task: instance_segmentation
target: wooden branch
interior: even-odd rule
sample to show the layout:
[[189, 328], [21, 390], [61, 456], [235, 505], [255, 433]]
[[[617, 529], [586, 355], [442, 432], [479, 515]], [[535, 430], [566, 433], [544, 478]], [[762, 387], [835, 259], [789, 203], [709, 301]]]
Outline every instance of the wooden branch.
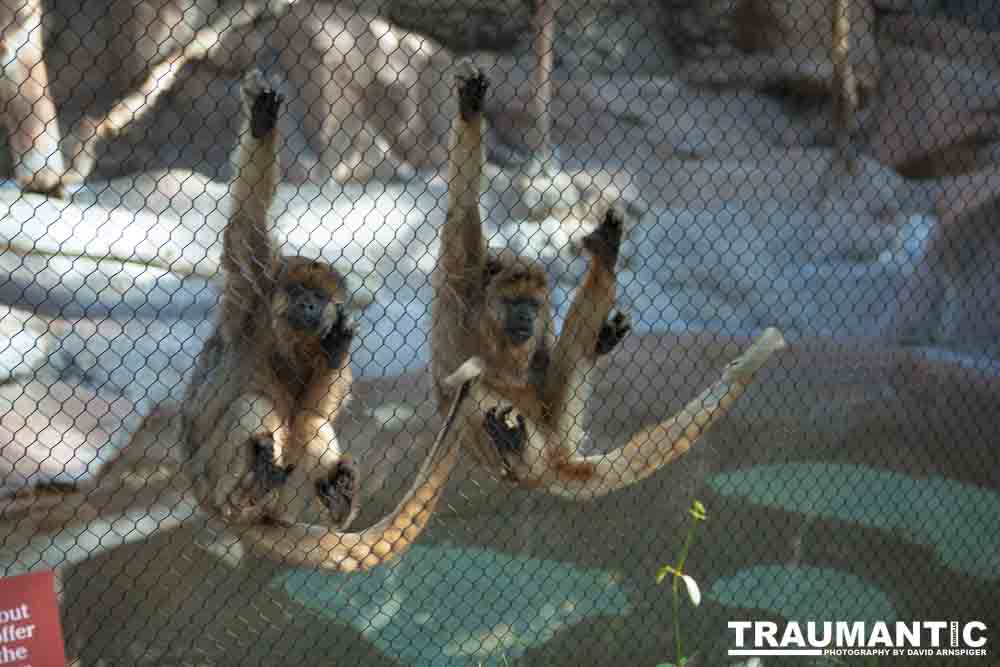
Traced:
[[853, 158], [850, 153], [852, 137], [856, 129], [856, 115], [859, 104], [858, 87], [853, 67], [850, 61], [850, 35], [851, 29], [850, 0], [834, 0], [833, 7], [831, 48], [833, 113], [833, 121], [837, 151], [842, 162], [849, 168], [853, 168]]
[[290, 7], [294, 0], [278, 0], [250, 11], [241, 9], [234, 13], [224, 13], [208, 26], [197, 31], [188, 42], [176, 49], [153, 65], [141, 85], [118, 102], [101, 118], [84, 117], [80, 122], [71, 140], [76, 143], [68, 149], [72, 165], [63, 182], [70, 184], [81, 182], [87, 178], [96, 166], [97, 146], [100, 141], [117, 137], [131, 124], [137, 121], [154, 108], [160, 97], [174, 86], [180, 73], [188, 62], [207, 59], [229, 33], [250, 27], [267, 13], [278, 18]]

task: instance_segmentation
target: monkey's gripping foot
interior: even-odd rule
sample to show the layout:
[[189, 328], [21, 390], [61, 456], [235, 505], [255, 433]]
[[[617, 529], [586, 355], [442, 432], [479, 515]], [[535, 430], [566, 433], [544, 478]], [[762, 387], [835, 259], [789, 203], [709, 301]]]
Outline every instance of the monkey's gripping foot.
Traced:
[[217, 508], [221, 516], [228, 522], [239, 522], [252, 521], [260, 518], [275, 490], [285, 484], [293, 467], [283, 468], [276, 463], [274, 449], [274, 438], [269, 432], [251, 437], [246, 444], [250, 451], [250, 468], [237, 486], [226, 493], [224, 499], [220, 499]]
[[481, 70], [474, 66], [470, 60], [464, 60], [459, 64], [456, 76], [459, 98], [459, 110], [464, 120], [470, 120], [473, 116], [482, 112], [484, 105], [485, 94], [489, 85], [489, 81]]
[[613, 270], [617, 262], [623, 234], [624, 224], [622, 216], [613, 208], [609, 208], [604, 219], [597, 229], [583, 239], [582, 245], [587, 250], [597, 259]]
[[242, 85], [242, 93], [250, 112], [250, 128], [252, 136], [256, 139], [260, 139], [271, 133], [275, 128], [280, 108], [285, 99], [283, 95], [277, 91], [277, 83], [273, 81], [268, 81], [258, 69], [252, 69], [244, 78]]
[[359, 475], [354, 465], [350, 460], [345, 458], [335, 465], [327, 477], [316, 482], [316, 490], [319, 498], [324, 507], [328, 510], [331, 522], [336, 525], [339, 530], [346, 530], [359, 511]]
[[321, 344], [326, 356], [329, 367], [333, 369], [340, 368], [346, 359], [352, 342], [358, 331], [359, 326], [356, 320], [343, 310], [342, 306], [338, 306], [338, 317], [330, 332], [322, 339]]
[[600, 330], [596, 348], [596, 352], [598, 356], [603, 356], [611, 352], [624, 338], [632, 329], [631, 319], [629, 315], [618, 311], [608, 321], [604, 322]]
[[513, 413], [513, 406], [508, 406], [500, 411], [496, 406], [488, 410], [484, 419], [484, 427], [501, 457], [508, 475], [514, 476], [517, 464], [521, 462], [527, 437], [526, 425], [523, 415]]

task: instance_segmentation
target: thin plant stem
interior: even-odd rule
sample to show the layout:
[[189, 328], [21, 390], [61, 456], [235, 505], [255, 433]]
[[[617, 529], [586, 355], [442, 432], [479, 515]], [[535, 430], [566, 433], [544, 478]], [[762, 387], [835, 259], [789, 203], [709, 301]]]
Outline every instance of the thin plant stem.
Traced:
[[680, 602], [679, 587], [681, 576], [684, 572], [684, 567], [690, 548], [694, 541], [696, 523], [692, 523], [690, 527], [678, 561], [677, 570], [677, 574], [673, 578], [672, 586], [673, 602], [674, 631], [677, 657], [677, 665], [680, 666], [683, 658], [681, 633], [680, 630]]
[[674, 631], [676, 650], [676, 665], [680, 667], [682, 658], [682, 643], [679, 618], [680, 618], [680, 603], [678, 585], [678, 578], [675, 577], [672, 585], [673, 599], [673, 611]]

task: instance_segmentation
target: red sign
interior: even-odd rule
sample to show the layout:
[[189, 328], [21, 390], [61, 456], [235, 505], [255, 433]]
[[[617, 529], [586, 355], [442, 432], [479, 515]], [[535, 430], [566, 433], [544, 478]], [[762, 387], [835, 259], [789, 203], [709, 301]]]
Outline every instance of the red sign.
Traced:
[[52, 571], [42, 571], [13, 577], [0, 579], [0, 667], [65, 667], [66, 661], [58, 608]]

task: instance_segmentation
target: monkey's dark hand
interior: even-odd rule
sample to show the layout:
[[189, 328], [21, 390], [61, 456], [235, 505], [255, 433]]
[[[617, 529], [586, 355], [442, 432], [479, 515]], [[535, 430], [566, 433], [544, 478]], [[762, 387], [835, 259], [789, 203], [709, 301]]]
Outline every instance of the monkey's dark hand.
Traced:
[[632, 329], [631, 320], [630, 316], [619, 311], [613, 315], [611, 319], [603, 323], [600, 331], [596, 348], [596, 355], [603, 356], [611, 352]]
[[353, 462], [345, 458], [335, 466], [325, 480], [317, 481], [316, 488], [319, 499], [330, 513], [331, 520], [339, 530], [345, 530], [357, 514], [359, 510], [359, 476]]
[[260, 139], [271, 133], [275, 128], [279, 110], [285, 96], [269, 88], [262, 91], [255, 97], [251, 111], [251, 131], [254, 138]]
[[459, 65], [460, 72], [455, 76], [458, 84], [459, 102], [459, 110], [464, 120], [470, 120], [473, 116], [482, 112], [484, 104], [485, 94], [489, 85], [489, 81], [481, 70], [477, 68], [468, 60]]
[[242, 84], [242, 93], [250, 113], [250, 129], [252, 136], [256, 139], [262, 138], [271, 133], [275, 128], [279, 110], [284, 100], [284, 96], [278, 92], [276, 83], [268, 81], [258, 69], [252, 69], [244, 78]]
[[620, 214], [613, 208], [609, 208], [603, 221], [596, 230], [583, 239], [583, 247], [589, 251], [594, 257], [612, 269], [616, 266], [623, 234], [624, 222]]
[[527, 437], [527, 432], [524, 417], [519, 414], [513, 414], [513, 406], [509, 406], [498, 412], [498, 408], [494, 407], [488, 410], [484, 419], [484, 428], [505, 461], [509, 455], [520, 456], [523, 451]]
[[329, 332], [321, 341], [322, 348], [326, 356], [328, 365], [332, 369], [340, 368], [346, 360], [352, 342], [359, 329], [357, 321], [344, 311], [343, 307], [338, 305], [338, 317], [336, 322]]
[[272, 436], [268, 434], [255, 436], [252, 441], [253, 453], [253, 483], [258, 493], [262, 496], [285, 484], [293, 466], [282, 468], [276, 464], [274, 453], [274, 441]]

